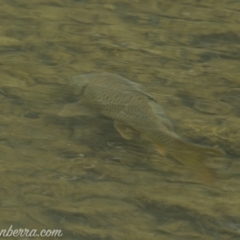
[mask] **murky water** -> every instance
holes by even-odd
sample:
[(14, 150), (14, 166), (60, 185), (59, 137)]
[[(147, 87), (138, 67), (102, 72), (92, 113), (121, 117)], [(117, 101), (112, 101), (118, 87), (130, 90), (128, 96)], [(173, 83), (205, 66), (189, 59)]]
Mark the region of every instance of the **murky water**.
[[(18, 1), (1, 0), (0, 67), (0, 174), (0, 223), (1, 229), (15, 228), (42, 229), (62, 229), (64, 239), (99, 240), (126, 240), (222, 239), (233, 240), (240, 238), (240, 156), (240, 72), (239, 67), (240, 51), (240, 2), (231, 0), (207, 1), (184, 0), (178, 1), (137, 0), (133, 1), (118, 0), (24, 0)], [(72, 76), (92, 72), (107, 72), (116, 73), (141, 84), (164, 108), (175, 127), (178, 134), (194, 142), (223, 149), (227, 157), (212, 159), (204, 163), (226, 178), (220, 178), (214, 186), (207, 186), (196, 178), (193, 173), (172, 159), (159, 156), (152, 146), (138, 139), (126, 141), (114, 130), (112, 120), (104, 118), (75, 117), (66, 119), (56, 116), (63, 105), (74, 100), (68, 88)]]

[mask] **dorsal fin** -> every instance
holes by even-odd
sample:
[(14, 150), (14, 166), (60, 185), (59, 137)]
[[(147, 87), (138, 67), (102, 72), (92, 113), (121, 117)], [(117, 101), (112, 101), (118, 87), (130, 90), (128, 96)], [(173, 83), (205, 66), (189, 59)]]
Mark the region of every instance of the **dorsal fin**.
[(165, 113), (162, 107), (155, 101), (149, 100), (149, 104), (152, 108), (155, 113), (159, 116), (161, 121), (168, 129), (172, 131), (174, 130), (172, 125), (170, 121), (165, 114)]

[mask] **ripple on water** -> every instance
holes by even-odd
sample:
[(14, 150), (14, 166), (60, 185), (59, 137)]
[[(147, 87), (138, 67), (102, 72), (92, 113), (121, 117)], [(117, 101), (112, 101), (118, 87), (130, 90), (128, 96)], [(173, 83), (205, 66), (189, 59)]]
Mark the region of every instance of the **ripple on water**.
[(205, 99), (203, 100), (196, 100), (194, 104), (194, 109), (199, 111), (203, 113), (210, 114), (225, 115), (231, 112), (232, 108), (229, 104), (223, 102), (211, 101)]

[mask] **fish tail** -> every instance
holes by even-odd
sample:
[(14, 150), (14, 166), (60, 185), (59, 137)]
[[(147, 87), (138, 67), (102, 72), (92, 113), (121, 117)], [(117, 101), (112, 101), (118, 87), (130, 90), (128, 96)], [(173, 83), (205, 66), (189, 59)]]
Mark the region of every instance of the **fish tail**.
[(216, 180), (212, 171), (204, 165), (203, 161), (209, 157), (218, 157), (224, 155), (222, 154), (224, 153), (219, 150), (211, 148), (193, 144), (181, 141), (177, 148), (172, 150), (173, 151), (169, 151), (169, 155), (181, 163), (194, 172), (195, 175), (203, 180), (208, 184), (213, 184)]

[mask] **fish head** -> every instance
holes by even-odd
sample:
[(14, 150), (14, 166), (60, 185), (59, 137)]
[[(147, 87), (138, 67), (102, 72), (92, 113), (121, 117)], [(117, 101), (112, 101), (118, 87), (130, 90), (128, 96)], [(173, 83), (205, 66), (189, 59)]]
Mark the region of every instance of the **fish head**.
[(81, 95), (81, 94), (83, 90), (87, 85), (89, 82), (88, 74), (83, 74), (85, 75), (76, 76), (72, 77), (72, 79), (71, 86), (73, 90), (73, 94), (78, 96)]

